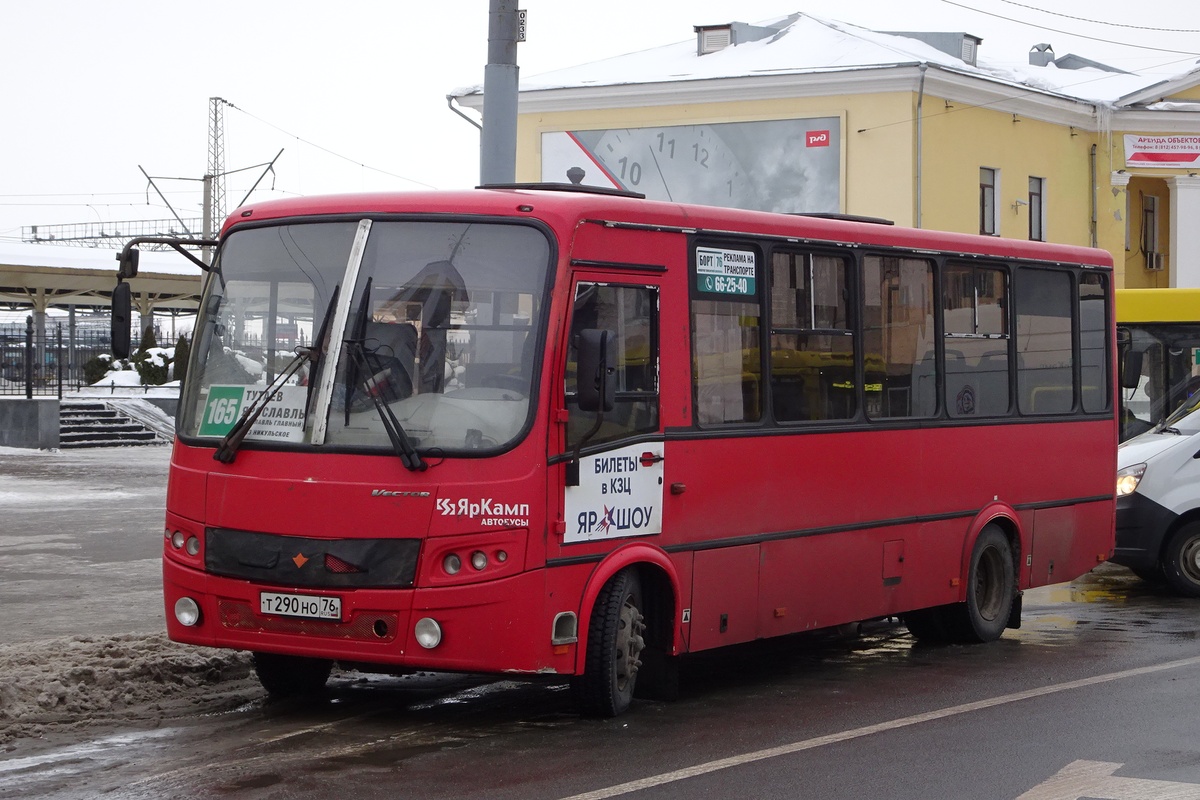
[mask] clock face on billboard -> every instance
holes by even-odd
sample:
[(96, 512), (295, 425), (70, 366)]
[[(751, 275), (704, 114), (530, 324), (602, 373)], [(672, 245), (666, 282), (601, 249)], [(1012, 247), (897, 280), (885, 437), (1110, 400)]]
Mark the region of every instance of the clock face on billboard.
[(542, 134), (542, 180), (550, 182), (578, 182), (639, 192), (651, 199), (786, 212), (835, 212), (840, 210), (840, 118), (827, 118), (668, 126), (580, 131), (547, 132)]
[(604, 131), (592, 152), (611, 178), (623, 187), (658, 199), (688, 201), (701, 197), (706, 204), (747, 208), (754, 207), (754, 191), (745, 169), (733, 153), (711, 126), (673, 126), (669, 127), (625, 129)]

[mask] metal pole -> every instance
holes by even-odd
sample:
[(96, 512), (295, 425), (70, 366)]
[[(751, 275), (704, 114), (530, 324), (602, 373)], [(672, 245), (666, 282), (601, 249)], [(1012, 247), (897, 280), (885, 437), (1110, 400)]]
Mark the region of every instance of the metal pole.
[(29, 314), (26, 321), (25, 357), (26, 399), (32, 399), (33, 371), (33, 316)]
[(481, 138), (480, 173), (482, 184), (501, 184), (515, 182), (515, 169), (517, 126), (517, 109), (519, 70), (517, 64), (517, 26), (518, 20), (516, 0), (489, 0), (489, 17), (488, 63), (485, 67), (484, 87), (483, 129)]
[[(207, 240), (212, 238), (213, 221), (211, 203), (214, 176), (210, 174), (203, 177), (203, 208), (202, 237)], [(202, 258), (205, 264), (211, 264), (212, 258), (212, 252), (210, 247), (204, 246), (202, 250)]]
[(61, 402), (63, 395), (63, 336), (61, 323), (57, 323), (57, 349), (56, 358), (58, 398)]

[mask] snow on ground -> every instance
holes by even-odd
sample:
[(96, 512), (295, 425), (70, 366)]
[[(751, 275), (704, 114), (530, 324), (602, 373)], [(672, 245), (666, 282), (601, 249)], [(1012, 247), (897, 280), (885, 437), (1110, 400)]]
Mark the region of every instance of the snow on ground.
[(264, 695), (252, 673), (251, 656), (246, 652), (192, 647), (171, 643), (164, 633), (103, 636), (81, 636), (0, 646), (0, 750), (17, 750), (21, 740), (39, 738), (91, 726), (134, 723), (153, 727), (166, 719), (234, 707)]
[(0, 756), (18, 757), (51, 742), (112, 728), (157, 728), (169, 720), (229, 710), (266, 697), (252, 672), (250, 654), (170, 643), (164, 630), (159, 560), (169, 446), (49, 451), (0, 447)]

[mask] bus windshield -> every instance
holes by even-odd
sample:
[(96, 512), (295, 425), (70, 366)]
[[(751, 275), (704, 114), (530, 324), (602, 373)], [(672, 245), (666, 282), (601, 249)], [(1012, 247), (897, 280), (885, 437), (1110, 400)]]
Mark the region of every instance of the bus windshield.
[(501, 449), (514, 443), (532, 414), (531, 391), (551, 251), (547, 236), (531, 226), (488, 222), (348, 221), (281, 224), (233, 231), (223, 243), (201, 307), (193, 354), (180, 408), (180, 429), (183, 436), (222, 439), (249, 407), (258, 413), (244, 440), (291, 445), (394, 449), (397, 425), (406, 446), (449, 454)]

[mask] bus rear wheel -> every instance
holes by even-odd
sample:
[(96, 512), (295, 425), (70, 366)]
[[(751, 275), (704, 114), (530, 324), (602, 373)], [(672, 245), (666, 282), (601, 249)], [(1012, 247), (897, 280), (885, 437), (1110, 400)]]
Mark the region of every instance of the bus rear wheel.
[(611, 579), (598, 594), (589, 625), (584, 673), (571, 679), (572, 694), (579, 711), (586, 716), (613, 717), (622, 713), (631, 705), (644, 646), (645, 623), (641, 587), (637, 572), (632, 568), (626, 568)]
[(981, 532), (973, 548), (968, 574), (967, 595), (965, 602), (912, 611), (904, 615), (906, 626), (918, 640), (929, 643), (982, 643), (998, 639), (1009, 622), (1016, 593), (1016, 576), (1011, 547), (1007, 538), (997, 526), (988, 525)]
[(1000, 637), (1008, 623), (1016, 590), (1015, 568), (1008, 539), (997, 526), (988, 525), (981, 532), (973, 548), (968, 576), (966, 601), (956, 607), (955, 637), (957, 641), (969, 643), (994, 641)]
[(1192, 522), (1181, 527), (1168, 541), (1162, 560), (1162, 571), (1165, 580), (1171, 590), (1181, 595), (1192, 597), (1200, 597), (1200, 522)]
[(254, 656), (254, 669), (262, 685), (271, 697), (282, 698), (298, 696), (315, 695), (322, 691), (331, 672), (333, 662), (329, 660), (256, 652)]

